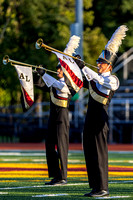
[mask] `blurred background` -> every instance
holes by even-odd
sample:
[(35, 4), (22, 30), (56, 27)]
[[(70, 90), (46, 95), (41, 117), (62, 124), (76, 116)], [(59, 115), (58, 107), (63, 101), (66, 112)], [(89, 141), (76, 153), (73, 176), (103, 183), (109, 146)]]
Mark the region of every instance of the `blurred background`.
[[(43, 93), (35, 88), (35, 103), (27, 112), (23, 112), (20, 100), (21, 94), (21, 88), (15, 68), (9, 64), (3, 65), (2, 61), (4, 56), (8, 55), (11, 59), (35, 65), (43, 65), (43, 67), (56, 71), (56, 67), (58, 63), (57, 57), (52, 53), (42, 49), (39, 50), (35, 49), (35, 44), (38, 38), (42, 38), (45, 44), (61, 51), (65, 49), (71, 35), (77, 35), (81, 37), (81, 42), (77, 51), (85, 62), (96, 65), (96, 60), (104, 48), (110, 38), (118, 26), (125, 24), (129, 29), (126, 37), (119, 49), (118, 56), (118, 60), (112, 72), (117, 75), (120, 80), (120, 86), (118, 90), (115, 94), (110, 104), (109, 111), (109, 122), (110, 132), (108, 140), (109, 144), (120, 143), (133, 143), (133, 7), (132, 0), (72, 0), (55, 0), (51, 1), (47, 0), (0, 0), (0, 142), (10, 142), (14, 143), (21, 142), (44, 142), (47, 131), (47, 124), (49, 113), (49, 93)], [(87, 111), (88, 93), (87, 89), (81, 89), (72, 99), (70, 105), (70, 143), (81, 143), (82, 139), (82, 134), (86, 111)]]

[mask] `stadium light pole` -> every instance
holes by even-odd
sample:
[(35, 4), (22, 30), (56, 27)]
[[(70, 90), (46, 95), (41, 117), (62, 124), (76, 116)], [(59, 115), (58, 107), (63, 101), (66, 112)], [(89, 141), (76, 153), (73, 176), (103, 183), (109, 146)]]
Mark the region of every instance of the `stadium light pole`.
[(76, 51), (77, 54), (81, 54), (80, 55), (83, 60), (83, 0), (76, 0), (75, 3), (75, 12), (76, 22), (72, 24), (71, 25), (71, 35), (76, 35), (80, 37), (80, 43), (78, 49)]
[[(71, 35), (76, 35), (80, 37), (80, 42), (79, 46), (76, 50), (76, 54), (79, 54), (80, 55), (82, 60), (83, 60), (83, 0), (75, 0), (75, 16), (76, 20), (75, 23), (71, 24)], [(78, 110), (77, 112), (77, 107), (75, 103), (74, 119), (75, 127), (78, 128), (78, 124), (79, 124), (78, 122), (79, 116), (82, 117), (84, 116), (84, 105), (82, 99), (83, 101), (83, 88), (81, 88), (79, 92), (77, 93), (79, 93), (79, 97), (80, 105), (79, 112)], [(78, 112), (78, 114), (76, 113)]]

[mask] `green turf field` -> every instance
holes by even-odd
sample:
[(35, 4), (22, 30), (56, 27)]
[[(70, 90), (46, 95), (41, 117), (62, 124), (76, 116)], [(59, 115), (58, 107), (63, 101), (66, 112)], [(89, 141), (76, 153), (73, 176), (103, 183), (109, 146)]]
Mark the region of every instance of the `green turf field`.
[[(81, 151), (69, 151), (68, 170), (68, 184), (63, 186), (45, 186), (45, 182), (49, 181), (48, 177), (46, 161), (45, 152), (41, 151), (11, 151), (0, 151), (0, 200), (35, 200), (50, 199), (69, 200), (88, 199), (88, 198), (83, 196), (85, 193), (90, 192), (89, 185), (88, 187), (87, 177), (84, 159), (83, 152)], [(109, 152), (109, 186), (110, 196), (105, 198), (95, 198), (95, 199), (114, 199), (133, 200), (133, 152)], [(94, 198), (89, 198), (90, 199), (94, 199)]]

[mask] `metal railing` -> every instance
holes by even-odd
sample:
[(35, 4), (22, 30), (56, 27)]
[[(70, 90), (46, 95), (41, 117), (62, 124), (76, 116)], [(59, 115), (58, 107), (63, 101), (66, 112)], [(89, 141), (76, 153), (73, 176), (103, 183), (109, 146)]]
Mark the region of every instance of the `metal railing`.
[[(37, 129), (46, 129), (49, 115), (49, 106), (50, 106), (49, 102), (44, 102), (40, 103), (37, 103), (32, 106), (27, 112), (23, 113), (22, 110), (21, 105), (13, 106), (6, 107), (0, 108), (0, 127), (4, 127), (4, 131), (8, 130), (8, 127), (11, 127), (15, 137), (19, 137), (22, 132), (26, 129), (27, 126), (30, 131)], [(122, 128), (118, 128), (125, 126), (123, 125), (128, 125), (132, 127), (133, 127), (133, 96), (131, 90), (133, 90), (133, 87), (129, 87), (121, 86), (121, 87), (111, 100), (108, 111), (109, 117), (109, 127), (110, 131), (109, 136), (109, 143), (117, 142), (114, 139), (114, 132), (118, 134), (119, 136), (119, 142), (123, 142), (123, 133)], [(75, 102), (71, 102), (71, 105), (73, 105), (73, 110), (70, 111), (70, 132), (75, 131), (82, 133), (87, 107), (88, 98), (87, 97)], [(131, 143), (133, 143), (133, 131), (131, 131)]]

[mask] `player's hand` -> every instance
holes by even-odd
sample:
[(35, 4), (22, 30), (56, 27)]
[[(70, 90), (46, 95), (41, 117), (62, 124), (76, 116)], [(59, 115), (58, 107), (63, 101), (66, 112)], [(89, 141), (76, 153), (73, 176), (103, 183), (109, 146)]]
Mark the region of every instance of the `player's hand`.
[(44, 75), (46, 71), (44, 69), (40, 68), (36, 68), (36, 70), (42, 77)]
[(74, 59), (76, 63), (80, 69), (84, 69), (83, 68), (85, 65), (84, 61), (76, 59)]

